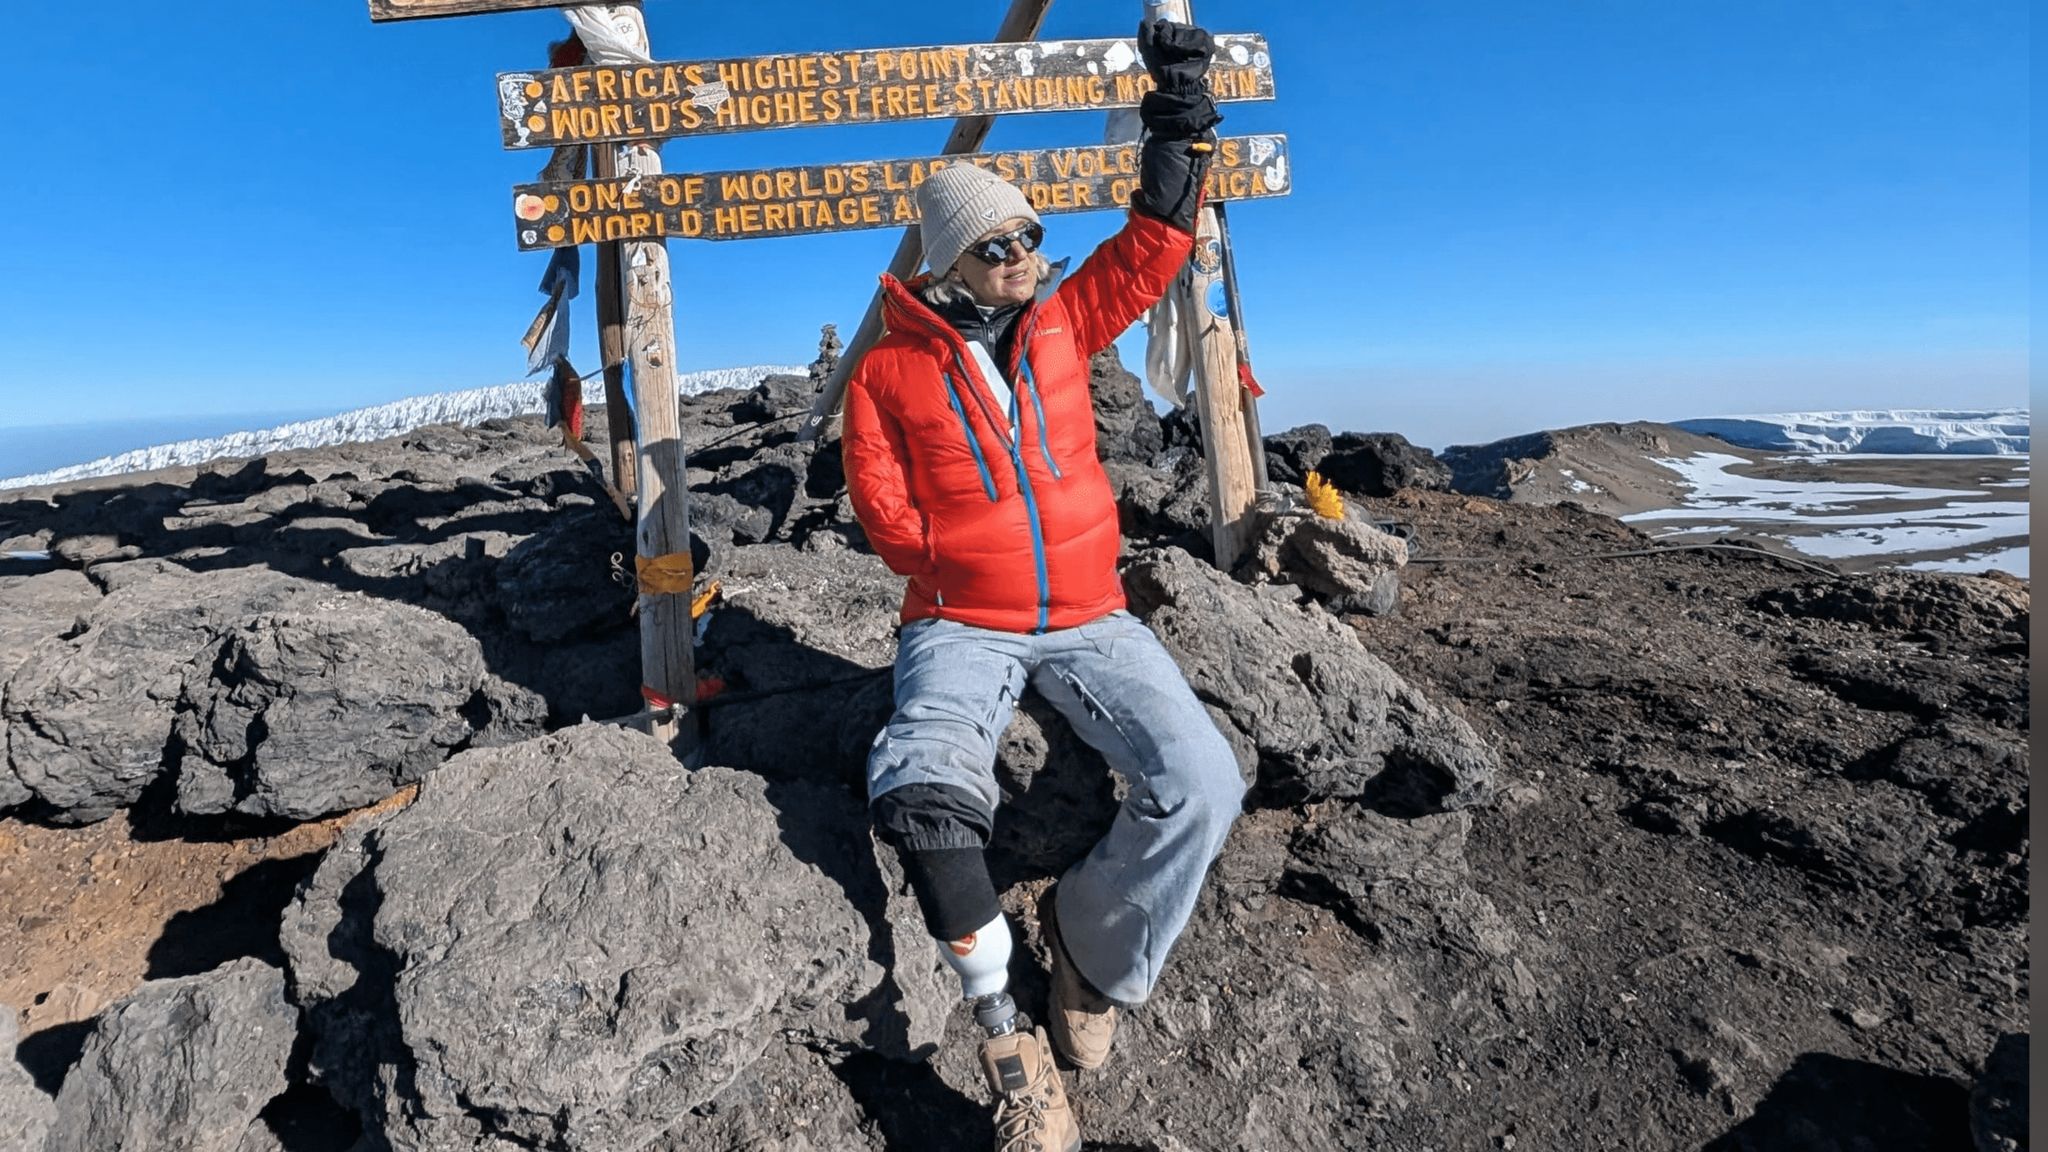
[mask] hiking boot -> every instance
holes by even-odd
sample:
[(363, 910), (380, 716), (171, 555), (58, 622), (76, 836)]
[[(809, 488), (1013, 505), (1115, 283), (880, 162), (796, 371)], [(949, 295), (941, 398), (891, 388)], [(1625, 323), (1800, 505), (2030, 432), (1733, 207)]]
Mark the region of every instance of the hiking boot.
[(1050, 1037), (1057, 1052), (1077, 1068), (1095, 1071), (1106, 1062), (1117, 1025), (1117, 1005), (1094, 990), (1081, 976), (1066, 953), (1056, 922), (1053, 892), (1049, 888), (1038, 909), (1041, 928), (1052, 957), (1049, 1027)]
[(1079, 1152), (1082, 1145), (1080, 1132), (1053, 1060), (1043, 1027), (1032, 1033), (1015, 1032), (983, 1041), (982, 1066), (997, 1100), (995, 1152)]

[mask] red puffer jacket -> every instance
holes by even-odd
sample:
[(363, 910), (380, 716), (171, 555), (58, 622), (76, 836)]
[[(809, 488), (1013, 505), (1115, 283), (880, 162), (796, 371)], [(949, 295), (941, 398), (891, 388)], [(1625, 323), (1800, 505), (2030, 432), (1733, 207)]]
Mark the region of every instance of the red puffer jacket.
[(885, 335), (866, 355), (847, 392), (843, 448), (850, 496), (873, 548), (894, 571), (910, 577), (901, 614), (903, 622), (935, 616), (990, 629), (1029, 633), (1074, 626), (1125, 606), (1116, 564), (1120, 539), (1117, 507), (1097, 454), (1087, 363), (1162, 295), (1188, 258), (1194, 237), (1165, 221), (1133, 211), (1121, 231), (1105, 243), (1046, 299), (1028, 306), (1018, 318), (1010, 369), (1018, 418), (1014, 440), (980, 378), (963, 338), (902, 282), (883, 276)]

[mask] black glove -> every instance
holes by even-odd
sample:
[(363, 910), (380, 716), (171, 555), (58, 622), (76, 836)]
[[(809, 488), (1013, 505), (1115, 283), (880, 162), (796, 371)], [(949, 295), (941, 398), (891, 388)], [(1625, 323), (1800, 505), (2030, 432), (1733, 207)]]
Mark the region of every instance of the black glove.
[(1142, 98), (1138, 114), (1148, 133), (1160, 139), (1191, 139), (1206, 132), (1222, 120), (1204, 82), (1214, 49), (1213, 37), (1200, 27), (1157, 19), (1140, 23), (1137, 36), (1139, 53), (1157, 87)]

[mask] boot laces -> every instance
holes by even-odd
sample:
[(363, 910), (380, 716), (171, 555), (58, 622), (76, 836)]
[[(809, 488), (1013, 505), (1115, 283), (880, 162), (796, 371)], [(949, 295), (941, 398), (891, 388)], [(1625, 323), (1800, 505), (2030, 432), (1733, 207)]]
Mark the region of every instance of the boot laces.
[(996, 1123), (999, 1152), (1039, 1152), (1041, 1145), (1037, 1138), (1044, 1134), (1046, 1126), (1045, 1110), (1046, 1102), (1042, 1093), (1028, 1089), (1005, 1096), (998, 1105)]

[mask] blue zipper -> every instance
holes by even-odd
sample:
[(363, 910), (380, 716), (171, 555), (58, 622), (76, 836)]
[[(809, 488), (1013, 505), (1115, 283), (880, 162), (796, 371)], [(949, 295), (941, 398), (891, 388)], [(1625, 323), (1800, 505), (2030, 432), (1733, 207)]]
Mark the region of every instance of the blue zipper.
[(950, 405), (959, 421), (977, 466), (987, 499), (992, 503), (998, 502), (998, 494), (993, 482), (991, 474), (960, 399), (951, 374), (942, 372)]
[(1063, 480), (1063, 474), (1056, 463), (1049, 449), (1045, 416), (1035, 380), (1035, 374), (1030, 366), (1027, 352), (1020, 359), (1021, 375), (1030, 392), (1039, 427), (1041, 452), (1049, 470), (1056, 480)]
[[(1031, 533), (1038, 593), (1038, 623), (1034, 633), (1043, 633), (1049, 629), (1050, 586), (1045, 544), (1034, 492), (1015, 435), (1002, 437), (1009, 452), (1018, 481), (1020, 494), (1025, 501)], [(981, 449), (958, 393), (952, 374), (942, 372), (950, 404), (959, 420), (980, 472), (986, 494), (993, 504), (998, 497)], [(963, 379), (970, 378), (956, 340), (947, 343)], [(977, 396), (977, 402), (986, 416), (988, 410), (987, 403)], [(933, 335), (945, 342), (944, 334), (934, 327)], [(1017, 399), (1013, 388), (1012, 407), (1016, 407)], [(1041, 442), (1043, 446), (1043, 422), (1041, 413)]]

